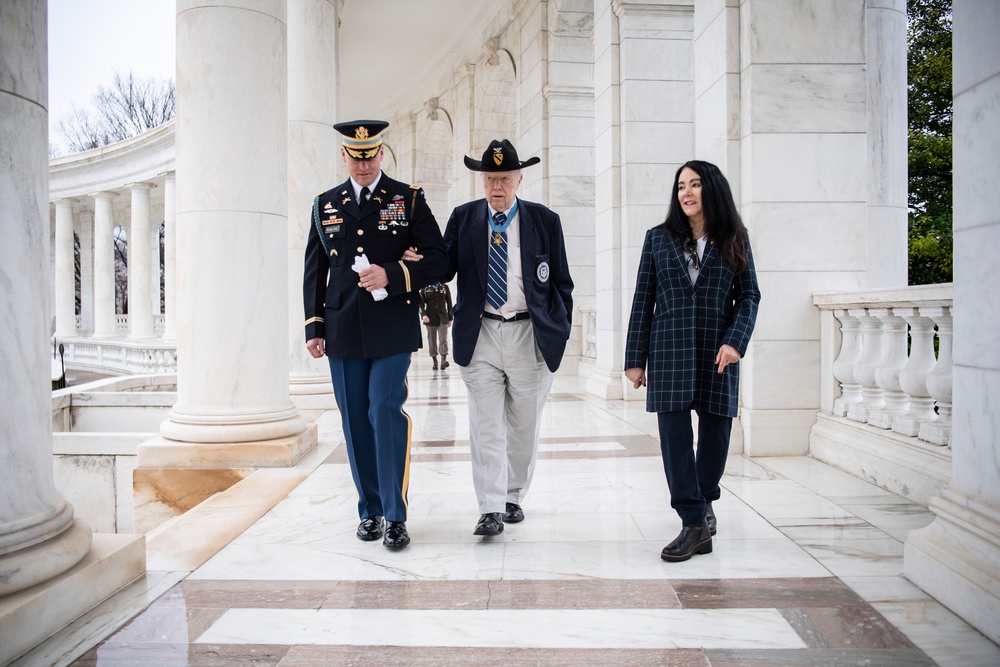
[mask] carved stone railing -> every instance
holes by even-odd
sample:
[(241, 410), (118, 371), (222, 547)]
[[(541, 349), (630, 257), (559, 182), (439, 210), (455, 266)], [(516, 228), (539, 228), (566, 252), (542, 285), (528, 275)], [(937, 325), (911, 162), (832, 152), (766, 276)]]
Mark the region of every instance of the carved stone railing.
[[(822, 458), (897, 492), (925, 503), (935, 486), (948, 482), (950, 459), (952, 382), (952, 284), (944, 284), (859, 292), (814, 294), (813, 301), (821, 313), (821, 411), (810, 438), (810, 450)], [(852, 463), (846, 449), (859, 456)]]
[(597, 359), (597, 327), (596, 308), (591, 305), (579, 306), (579, 310), (581, 322), (581, 357), (589, 359)]
[(61, 340), (65, 347), (65, 364), (67, 368), (119, 375), (176, 373), (176, 343), (165, 343), (155, 339), (148, 341), (131, 341), (123, 339), (111, 339), (67, 338)]

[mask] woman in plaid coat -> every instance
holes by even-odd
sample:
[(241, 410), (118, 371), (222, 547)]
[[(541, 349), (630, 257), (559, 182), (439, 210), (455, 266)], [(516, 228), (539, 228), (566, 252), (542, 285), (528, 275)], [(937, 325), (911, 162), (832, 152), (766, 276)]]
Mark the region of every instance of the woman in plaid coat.
[[(747, 231), (737, 211), (728, 182), (716, 165), (692, 160), (681, 167), (675, 177), (668, 215), (663, 223), (647, 231), (641, 255), (626, 344), (624, 372), (635, 388), (647, 385), (647, 410), (657, 413), (662, 455), (672, 506), (682, 519), (681, 533), (660, 552), (663, 560), (675, 562), (689, 559), (692, 555), (710, 553), (717, 524), (711, 503), (720, 497), (720, 483), (727, 459), (732, 420), (737, 415), (740, 359), (746, 352), (755, 323), (760, 297)], [(694, 452), (691, 409), (699, 415), (697, 456)]]

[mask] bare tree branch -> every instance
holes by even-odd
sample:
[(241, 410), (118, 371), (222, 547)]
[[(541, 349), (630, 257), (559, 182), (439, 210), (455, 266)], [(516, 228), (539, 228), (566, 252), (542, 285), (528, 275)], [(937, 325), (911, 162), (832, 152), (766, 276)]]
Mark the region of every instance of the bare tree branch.
[(175, 113), (175, 87), (173, 81), (153, 77), (139, 78), (131, 72), (124, 75), (115, 70), (111, 86), (99, 86), (92, 99), (90, 108), (81, 108), (73, 105), (69, 114), (57, 123), (57, 132), (65, 139), (70, 150), (74, 152), (89, 150), (127, 139), (152, 129), (173, 118)]

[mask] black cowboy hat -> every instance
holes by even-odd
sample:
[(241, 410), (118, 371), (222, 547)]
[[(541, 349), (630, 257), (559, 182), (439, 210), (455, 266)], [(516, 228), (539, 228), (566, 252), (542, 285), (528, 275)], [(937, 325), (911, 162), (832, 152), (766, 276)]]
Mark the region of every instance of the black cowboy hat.
[(523, 162), (519, 161), (516, 150), (509, 140), (505, 139), (501, 141), (493, 140), (484, 152), (481, 160), (474, 160), (465, 155), (464, 160), (466, 167), (473, 171), (490, 172), (500, 172), (511, 171), (534, 165), (540, 162), (540, 158), (536, 156)]

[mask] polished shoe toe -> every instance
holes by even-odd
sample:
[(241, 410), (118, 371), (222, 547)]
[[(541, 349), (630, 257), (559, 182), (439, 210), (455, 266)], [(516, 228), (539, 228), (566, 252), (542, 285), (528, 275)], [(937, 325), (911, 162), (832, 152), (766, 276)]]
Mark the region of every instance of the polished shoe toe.
[(683, 526), (677, 537), (661, 551), (661, 559), (665, 561), (674, 562), (686, 561), (694, 555), (711, 553), (713, 549), (711, 534), (708, 525), (707, 519), (703, 519), (700, 523), (690, 526)]
[(386, 548), (393, 549), (400, 549), (408, 545), (411, 541), (404, 522), (397, 522), (389, 521), (385, 533), (383, 544)]
[(503, 519), (503, 514), (499, 512), (482, 514), (478, 521), (474, 531), (474, 535), (492, 536), (501, 534), (504, 530)]
[(706, 518), (708, 525), (710, 533), (713, 537), (717, 532), (717, 519), (712, 506), (712, 502), (707, 502), (707, 509)]
[(383, 536), (385, 528), (383, 517), (379, 516), (370, 516), (361, 521), (357, 529), (357, 537), (364, 541), (373, 541)]
[(507, 502), (506, 505), (503, 519), (505, 523), (517, 523), (523, 521), (525, 517), (522, 508), (516, 503)]

